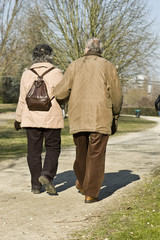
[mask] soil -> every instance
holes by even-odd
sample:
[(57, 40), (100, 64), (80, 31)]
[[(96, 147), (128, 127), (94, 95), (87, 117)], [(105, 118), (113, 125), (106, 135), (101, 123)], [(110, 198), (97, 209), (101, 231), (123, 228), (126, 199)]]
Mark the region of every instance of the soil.
[[(96, 224), (96, 220), (105, 212), (110, 211), (114, 204), (117, 205), (122, 197), (126, 198), (129, 191), (137, 186), (155, 168), (160, 164), (159, 155), (160, 157), (160, 150), (159, 146), (160, 140), (160, 117), (143, 117), (147, 119), (156, 121), (157, 125), (153, 128), (140, 132), (134, 133), (130, 133), (124, 136), (120, 136), (110, 137), (107, 147), (105, 173), (105, 178), (99, 195), (100, 201), (90, 204), (84, 204), (84, 197), (79, 193), (75, 187), (75, 183), (76, 179), (73, 170), (73, 164), (75, 157), (75, 147), (63, 148), (59, 159), (58, 173), (54, 181), (58, 194), (57, 196), (50, 196), (45, 191), (40, 194), (33, 194), (30, 189), (30, 175), (25, 157), (15, 160), (12, 159), (0, 162), (0, 239), (7, 240), (62, 240), (71, 239), (70, 234), (79, 230), (82, 232), (92, 225)], [(5, 119), (10, 118), (14, 118), (14, 114), (0, 114), (0, 122), (5, 123)]]

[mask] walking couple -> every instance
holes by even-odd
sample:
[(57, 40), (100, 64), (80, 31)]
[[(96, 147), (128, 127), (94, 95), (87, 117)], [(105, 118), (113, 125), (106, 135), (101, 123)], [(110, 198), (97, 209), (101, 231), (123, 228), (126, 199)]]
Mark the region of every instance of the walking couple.
[[(77, 179), (76, 183), (76, 187), (81, 194), (85, 195), (85, 203), (92, 203), (98, 201), (98, 197), (104, 177), (104, 172), (106, 148), (109, 136), (116, 131), (117, 124), (113, 126), (112, 122), (117, 123), (121, 108), (122, 102), (122, 92), (120, 83), (115, 66), (110, 62), (102, 57), (103, 46), (101, 41), (97, 38), (91, 38), (86, 43), (84, 55), (70, 64), (63, 76), (61, 70), (53, 66), (52, 61), (52, 48), (45, 44), (40, 44), (35, 47), (33, 51), (33, 65), (23, 73), (20, 86), (20, 95), (16, 111), (15, 124), (15, 129), (18, 130), (22, 127), (26, 129), (28, 142), (27, 159), (31, 175), (31, 191), (36, 194), (41, 192), (42, 184), (49, 194), (56, 194), (56, 190), (53, 184), (53, 180), (56, 174), (58, 165), (58, 160), (61, 149), (61, 130), (64, 126), (62, 110), (60, 106), (60, 101), (68, 98), (68, 115), (70, 130), (73, 137), (76, 148), (76, 155), (73, 168)], [(44, 79), (52, 105), (49, 111), (30, 111), (27, 106), (26, 101), (26, 96), (37, 76), (30, 70), (33, 69), (40, 75), (50, 68), (54, 68), (44, 76)], [(43, 140), (45, 140), (45, 146), (46, 152), (43, 167), (41, 157), (43, 145)]]

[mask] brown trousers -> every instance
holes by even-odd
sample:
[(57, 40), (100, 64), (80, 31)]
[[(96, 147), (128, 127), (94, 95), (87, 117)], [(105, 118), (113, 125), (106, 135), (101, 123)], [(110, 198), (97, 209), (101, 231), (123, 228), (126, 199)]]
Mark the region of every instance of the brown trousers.
[(104, 134), (99, 133), (85, 132), (80, 132), (73, 135), (74, 142), (76, 146), (76, 157), (73, 168), (76, 176), (79, 182), (85, 193), (85, 195), (92, 197), (98, 197), (99, 192), (104, 178), (105, 158), (106, 147), (108, 140), (109, 136)]

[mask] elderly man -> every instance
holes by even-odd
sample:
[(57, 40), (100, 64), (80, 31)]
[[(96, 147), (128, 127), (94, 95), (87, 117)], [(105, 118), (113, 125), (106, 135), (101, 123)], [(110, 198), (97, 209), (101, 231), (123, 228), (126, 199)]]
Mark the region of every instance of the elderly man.
[(104, 177), (105, 155), (107, 142), (111, 131), (113, 118), (118, 118), (122, 103), (122, 95), (121, 86), (114, 64), (101, 57), (102, 49), (102, 42), (97, 38), (92, 38), (87, 41), (84, 56), (72, 62), (67, 69), (62, 80), (55, 88), (55, 96), (57, 100), (61, 100), (67, 98), (69, 95), (68, 113), (70, 129), (70, 133), (73, 134), (74, 142), (76, 146), (76, 158), (74, 164), (74, 169), (76, 177), (77, 177), (76, 186), (81, 193), (85, 195), (85, 203), (97, 202), (99, 193)]

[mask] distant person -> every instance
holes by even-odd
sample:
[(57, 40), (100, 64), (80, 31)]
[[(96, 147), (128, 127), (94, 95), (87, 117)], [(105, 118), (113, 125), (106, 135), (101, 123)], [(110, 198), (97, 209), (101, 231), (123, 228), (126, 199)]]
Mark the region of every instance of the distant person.
[(156, 111), (158, 111), (160, 117), (160, 95), (159, 95), (156, 100), (155, 103), (155, 107)]
[[(53, 91), (55, 86), (61, 81), (63, 75), (60, 69), (53, 66), (52, 61), (52, 48), (45, 44), (38, 44), (33, 50), (33, 64), (28, 70), (24, 71), (21, 79), (20, 88), (20, 94), (18, 103), (16, 111), (16, 114), (14, 126), (17, 131), (22, 128), (25, 128), (27, 133), (27, 159), (29, 168), (31, 175), (31, 191), (35, 194), (39, 194), (43, 184), (48, 194), (56, 194), (56, 190), (52, 182), (55, 175), (56, 175), (58, 163), (58, 160), (61, 148), (61, 130), (64, 126), (64, 122), (61, 108), (56, 99), (52, 99), (53, 95)], [(30, 89), (34, 81), (37, 80), (37, 75), (31, 71), (31, 69), (35, 70), (41, 76), (46, 70), (50, 70), (43, 78), (46, 84), (49, 96), (52, 100), (51, 103), (52, 105), (49, 111), (30, 111), (26, 103), (26, 96)], [(45, 147), (46, 151), (45, 155), (44, 164), (42, 164), (42, 155), (43, 142), (45, 139)]]
[(114, 65), (102, 57), (102, 42), (97, 38), (92, 38), (87, 41), (84, 56), (72, 62), (67, 69), (61, 82), (56, 87), (54, 92), (56, 99), (61, 100), (67, 98), (70, 94), (68, 109), (68, 113), (70, 128), (70, 133), (73, 134), (74, 142), (76, 146), (76, 158), (74, 164), (74, 170), (77, 178), (76, 185), (77, 188), (81, 193), (85, 195), (85, 203), (90, 203), (98, 201), (98, 196), (104, 177), (105, 156), (108, 139), (111, 134), (112, 122), (113, 118), (118, 119), (120, 113), (122, 102), (122, 96), (121, 85)]

